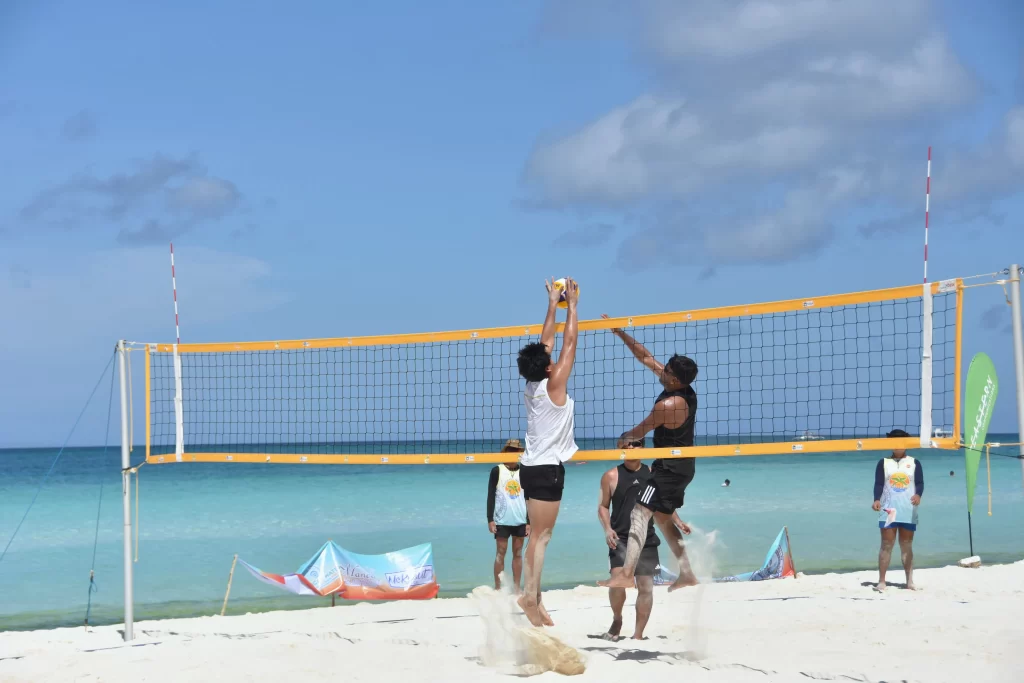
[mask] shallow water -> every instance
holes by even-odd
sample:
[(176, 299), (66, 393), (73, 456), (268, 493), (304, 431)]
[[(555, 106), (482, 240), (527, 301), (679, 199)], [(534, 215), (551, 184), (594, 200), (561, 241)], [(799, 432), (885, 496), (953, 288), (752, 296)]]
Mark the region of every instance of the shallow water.
[[(490, 583), (494, 543), (484, 520), (489, 466), (366, 466), (166, 464), (141, 469), (139, 555), (135, 568), (136, 619), (146, 619), (219, 613), (233, 554), (269, 572), (293, 572), (329, 538), (356, 552), (373, 553), (432, 542), (442, 596), (465, 596), (476, 586)], [(716, 574), (731, 574), (757, 569), (780, 528), (788, 526), (797, 571), (818, 572), (869, 569), (875, 565), (878, 545), (877, 516), (871, 509), (874, 466), (881, 454), (841, 453), (700, 459), (681, 516), (706, 531), (716, 530)], [(66, 451), (0, 566), (4, 596), (0, 603), (0, 630), (82, 624), (85, 617), (98, 504), (103, 486), (91, 623), (119, 622), (122, 608), (122, 534), (118, 449), (73, 449)], [(607, 575), (607, 552), (596, 514), (599, 477), (612, 463), (569, 464), (563, 504), (544, 575), (545, 586), (562, 587), (591, 582)], [(969, 555), (963, 453), (918, 451), (927, 478), (914, 550), (917, 567), (945, 565)], [(974, 549), (987, 564), (1024, 559), (1024, 487), (1019, 459), (992, 457), (993, 517), (986, 515), (987, 493), (983, 459), (973, 521)], [(6, 544), (56, 454), (56, 449), (0, 450), (0, 543)], [(228, 613), (324, 606), (329, 600), (291, 596), (256, 581), (239, 566), (235, 574)], [(733, 486), (720, 487), (727, 476)]]

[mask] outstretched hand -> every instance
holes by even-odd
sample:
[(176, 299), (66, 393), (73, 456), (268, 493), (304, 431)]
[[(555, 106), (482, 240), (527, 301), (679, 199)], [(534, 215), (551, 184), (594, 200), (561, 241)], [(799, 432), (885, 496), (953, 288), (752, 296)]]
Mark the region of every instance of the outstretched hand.
[(570, 308), (574, 308), (578, 301), (579, 295), (579, 291), (578, 286), (575, 280), (568, 277), (564, 279), (566, 283), (564, 293), (566, 303)]
[(561, 293), (554, 285), (556, 279), (553, 277), (549, 280), (545, 278), (545, 285), (549, 298), (549, 304), (553, 306), (557, 304), (561, 297)]
[[(618, 334), (622, 332), (622, 328), (611, 328), (610, 331), (615, 334)], [(601, 317), (603, 319), (608, 319), (611, 317), (607, 314), (602, 312)]]
[(673, 513), (672, 518), (673, 524), (685, 535), (690, 535), (692, 531), (691, 527), (686, 523), (678, 516), (678, 512), (677, 511)]

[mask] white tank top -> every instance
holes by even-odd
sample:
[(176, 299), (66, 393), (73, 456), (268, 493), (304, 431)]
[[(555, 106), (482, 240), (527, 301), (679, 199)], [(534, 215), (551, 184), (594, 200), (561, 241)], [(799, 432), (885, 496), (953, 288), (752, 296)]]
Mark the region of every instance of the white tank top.
[(548, 465), (557, 465), (569, 460), (577, 451), (578, 447), (574, 439), (574, 400), (567, 395), (565, 405), (557, 406), (551, 400), (548, 394), (548, 379), (537, 382), (527, 382), (524, 395), (527, 417), (527, 425), (525, 449), (520, 461), (523, 466)]
[(917, 465), (915, 459), (909, 456), (905, 456), (898, 461), (890, 457), (884, 460), (884, 474), (885, 478), (878, 521), (884, 522), (887, 527), (894, 522), (918, 524), (918, 508), (911, 503), (911, 497), (916, 494), (915, 478)]
[(497, 525), (508, 526), (518, 526), (526, 523), (527, 515), (526, 505), (520, 482), (518, 469), (514, 471), (510, 470), (503, 464), (498, 464), (499, 477), (496, 489), (494, 516), (494, 521)]

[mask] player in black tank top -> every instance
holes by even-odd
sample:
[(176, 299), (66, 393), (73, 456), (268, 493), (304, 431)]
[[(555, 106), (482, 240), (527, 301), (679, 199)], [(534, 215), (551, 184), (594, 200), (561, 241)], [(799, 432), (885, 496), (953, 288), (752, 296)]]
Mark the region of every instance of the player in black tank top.
[[(624, 463), (616, 467), (617, 475), (617, 484), (611, 496), (610, 527), (616, 534), (620, 542), (624, 544), (628, 541), (631, 514), (638, 496), (646, 486), (651, 476), (651, 469), (641, 462), (636, 470), (632, 470)], [(647, 536), (644, 547), (658, 547), (660, 541), (655, 531), (653, 517), (649, 523)]]
[[(688, 385), (680, 389), (671, 391), (666, 390), (661, 392), (655, 402), (656, 405), (669, 398), (681, 398), (686, 402), (688, 414), (684, 423), (676, 427), (669, 427), (663, 424), (655, 427), (653, 435), (653, 443), (655, 448), (668, 447), (692, 447), (694, 440), (694, 429), (697, 410), (697, 399), (696, 392)], [(655, 461), (666, 468), (677, 473), (693, 477), (695, 470), (695, 458), (676, 458)]]
[[(610, 588), (631, 588), (652, 518), (662, 532), (678, 564), (680, 577), (670, 586), (669, 591), (698, 583), (686, 557), (682, 533), (689, 533), (689, 527), (678, 518), (677, 509), (683, 506), (685, 490), (695, 474), (695, 458), (679, 456), (659, 458), (652, 465), (650, 478), (631, 514), (631, 527), (622, 575), (599, 583)], [(655, 401), (653, 409), (645, 419), (619, 438), (620, 448), (654, 430), (654, 446), (658, 448), (687, 448), (693, 446), (698, 400), (692, 385), (698, 375), (698, 367), (692, 359), (675, 354), (663, 365), (641, 344), (621, 329), (612, 329), (613, 333), (621, 339), (640, 362), (657, 376), (664, 389)]]
[[(632, 524), (632, 514), (639, 497), (651, 478), (651, 470), (638, 460), (630, 459), (605, 473), (601, 480), (601, 490), (598, 511), (609, 549), (609, 572), (612, 578), (618, 578), (623, 572)], [(659, 570), (658, 546), (660, 542), (654, 528), (653, 519), (649, 519), (646, 538), (635, 570), (634, 583), (639, 592), (636, 602), (636, 623), (633, 638), (641, 639), (653, 606), (654, 577)], [(602, 637), (609, 640), (619, 640), (622, 623), (622, 612), (626, 597), (625, 588), (613, 587), (609, 589), (609, 600), (613, 613), (613, 624)], [(629, 447), (642, 447), (642, 441)]]

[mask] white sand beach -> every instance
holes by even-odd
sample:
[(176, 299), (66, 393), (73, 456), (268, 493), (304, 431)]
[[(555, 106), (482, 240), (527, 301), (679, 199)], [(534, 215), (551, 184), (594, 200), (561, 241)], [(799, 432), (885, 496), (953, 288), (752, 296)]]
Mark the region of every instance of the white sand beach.
[[(545, 598), (556, 624), (550, 633), (582, 652), (587, 671), (571, 680), (588, 681), (954, 681), (1019, 681), (1024, 667), (1024, 561), (1013, 564), (970, 569), (951, 567), (916, 571), (917, 593), (893, 587), (883, 596), (871, 590), (874, 572), (810, 576), (754, 583), (709, 585), (704, 591), (698, 620), (693, 619), (697, 589), (687, 589), (670, 595), (659, 588), (646, 641), (614, 643), (590, 637), (606, 630), (611, 618), (604, 591), (594, 586), (550, 593)], [(480, 663), (486, 628), (472, 598), (419, 601), (232, 616), (137, 623), (135, 644), (123, 646), (118, 626), (0, 634), (0, 681), (373, 681), (475, 681), (512, 680), (511, 675)], [(632, 596), (626, 607), (626, 633), (631, 633)], [(549, 671), (535, 677), (540, 681), (568, 678)], [(902, 581), (902, 571), (895, 568), (889, 579)]]

